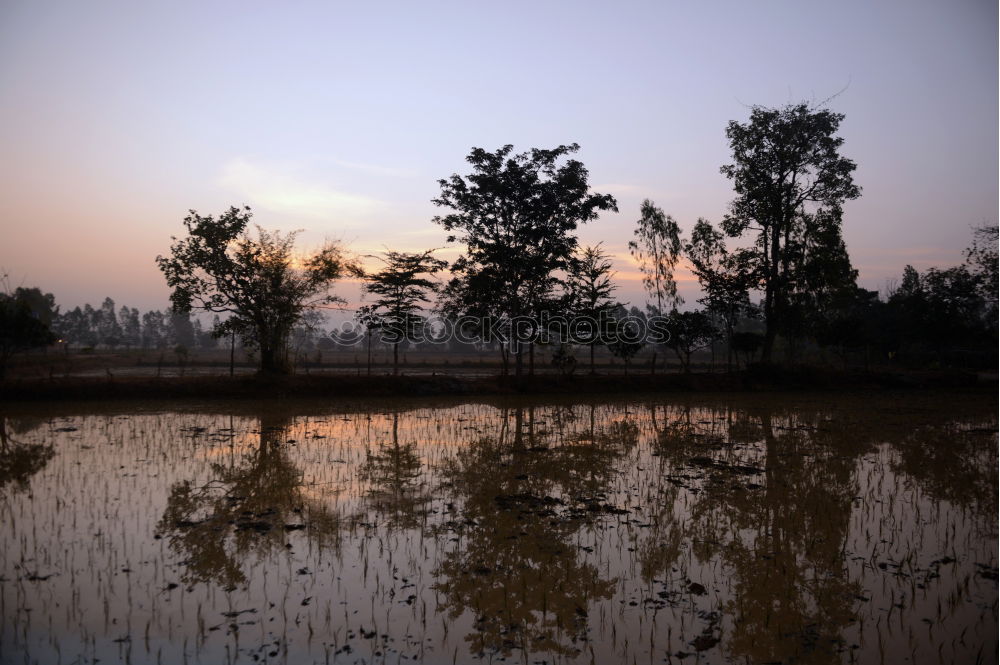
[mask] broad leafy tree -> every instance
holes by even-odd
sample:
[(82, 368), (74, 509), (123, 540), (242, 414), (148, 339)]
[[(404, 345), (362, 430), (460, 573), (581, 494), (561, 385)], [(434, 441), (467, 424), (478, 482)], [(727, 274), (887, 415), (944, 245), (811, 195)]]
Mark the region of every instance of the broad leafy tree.
[(996, 336), (988, 333), (989, 324), (983, 316), (984, 304), (980, 294), (980, 282), (967, 266), (961, 265), (945, 269), (931, 268), (921, 274), (910, 266), (906, 266), (901, 284), (889, 299), (889, 305), (899, 323), (901, 341), (909, 345), (927, 347), (940, 357), (946, 349), (971, 348), (984, 345), (996, 348)]
[[(37, 289), (18, 289), (14, 292), (0, 291), (0, 379), (4, 378), (5, 372), (9, 362), (14, 355), (35, 348), (44, 347), (57, 341), (44, 319), (45, 312), (33, 309), (33, 294)], [(46, 300), (46, 302), (54, 302), (50, 294)]]
[(625, 372), (627, 376), (631, 360), (643, 349), (646, 343), (644, 338), (645, 326), (645, 318), (642, 312), (634, 306), (631, 311), (625, 309), (624, 305), (618, 304), (615, 310), (614, 332), (607, 345), (610, 352), (617, 358), (621, 359), (625, 365)]
[(172, 290), (171, 301), (176, 312), (199, 310), (228, 314), (234, 327), (248, 344), (256, 345), (260, 352), (260, 369), (262, 373), (282, 373), (287, 371), (286, 347), (289, 333), (306, 309), (332, 304), (338, 299), (329, 292), (333, 282), (352, 269), (340, 246), (330, 243), (310, 255), (299, 257), (294, 254), (295, 233), (268, 232), (258, 226), (254, 235), (248, 229), (252, 214), (249, 208), (232, 208), (217, 217), (200, 215), (193, 210), (183, 221), (188, 234), (184, 239), (173, 238), (170, 256), (159, 256), (156, 260)]
[[(466, 250), (451, 267), (454, 277), (448, 289), (448, 311), (476, 316), (488, 316), (507, 322), (517, 318), (535, 316), (557, 282), (556, 271), (565, 270), (577, 246), (576, 230), (578, 225), (596, 219), (600, 211), (618, 211), (613, 196), (590, 192), (588, 171), (579, 160), (563, 159), (579, 150), (578, 144), (514, 153), (512, 145), (505, 145), (494, 152), (475, 147), (466, 158), (472, 168), (472, 173), (440, 180), (441, 193), (432, 203), (452, 211), (433, 220), (449, 232), (449, 242), (462, 242)], [(520, 375), (522, 354), (517, 352), (517, 371)]]
[(800, 340), (814, 337), (832, 320), (843, 316), (843, 309), (851, 309), (858, 290), (856, 283), (858, 272), (852, 266), (841, 233), (840, 209), (818, 211), (815, 215), (806, 214), (801, 234), (791, 243), (786, 308), (782, 324), (789, 351), (794, 353)]
[(681, 362), (684, 372), (690, 373), (691, 357), (695, 352), (709, 347), (714, 339), (718, 337), (718, 331), (709, 316), (705, 312), (699, 311), (680, 312), (674, 309), (669, 315), (667, 321), (671, 335), (664, 345), (673, 351)]
[(748, 296), (752, 278), (741, 268), (740, 253), (730, 253), (725, 244), (724, 235), (704, 219), (699, 219), (692, 231), (690, 239), (685, 245), (685, 253), (701, 286), (703, 295), (699, 302), (723, 320), (727, 345), (727, 365), (731, 370), (733, 355), (733, 337), (738, 320), (754, 311)]
[(743, 268), (758, 281), (757, 287), (764, 291), (763, 310), (766, 326), (762, 355), (764, 361), (770, 361), (775, 338), (787, 321), (796, 267), (795, 258), (802, 245), (818, 237), (816, 225), (825, 223), (829, 231), (831, 217), (838, 221), (837, 234), (827, 234), (825, 242), (836, 244), (833, 235), (839, 240), (839, 220), (843, 202), (859, 197), (861, 190), (853, 181), (855, 163), (840, 154), (844, 139), (836, 135), (844, 116), (825, 109), (814, 109), (804, 102), (777, 109), (753, 107), (748, 123), (730, 122), (726, 131), (734, 161), (720, 169), (732, 181), (736, 195), (721, 226), (730, 237), (752, 236), (752, 249)]

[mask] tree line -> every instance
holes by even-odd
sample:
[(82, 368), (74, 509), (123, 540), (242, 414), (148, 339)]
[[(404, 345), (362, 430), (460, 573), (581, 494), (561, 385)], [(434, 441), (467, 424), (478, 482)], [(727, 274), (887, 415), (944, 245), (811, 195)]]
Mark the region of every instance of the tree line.
[[(672, 353), (687, 371), (695, 353), (721, 341), (729, 365), (757, 358), (764, 363), (801, 360), (805, 351), (819, 348), (847, 359), (849, 354), (880, 362), (995, 362), (997, 334), (997, 226), (977, 227), (963, 265), (920, 272), (909, 266), (882, 294), (861, 288), (842, 236), (844, 205), (862, 194), (853, 176), (857, 164), (842, 154), (841, 114), (800, 102), (779, 108), (752, 107), (748, 121), (731, 121), (725, 129), (733, 158), (719, 170), (732, 182), (734, 195), (721, 221), (698, 220), (685, 237), (678, 222), (650, 200), (643, 201), (628, 249), (642, 273), (647, 299), (642, 309), (617, 301), (611, 260), (601, 245), (580, 247), (577, 228), (619, 208), (614, 196), (591, 191), (588, 170), (575, 157), (577, 143), (517, 153), (511, 144), (492, 151), (474, 147), (466, 159), (472, 172), (438, 180), (440, 193), (431, 201), (443, 211), (432, 219), (462, 251), (450, 265), (434, 256), (435, 249), (418, 252), (386, 251), (369, 270), (335, 242), (304, 258), (294, 252), (295, 236), (251, 227), (252, 210), (233, 207), (217, 217), (191, 212), (184, 220), (186, 236), (174, 239), (169, 253), (155, 259), (172, 291), (169, 325), (196, 311), (214, 313), (211, 335), (236, 337), (259, 352), (261, 372), (286, 372), (292, 332), (309, 322), (313, 312), (342, 302), (330, 290), (335, 281), (348, 276), (363, 279), (365, 301), (354, 317), (370, 347), (374, 339), (391, 345), (397, 368), (399, 347), (426, 338), (427, 314), (433, 311), (464, 341), (497, 348), (504, 370), (520, 375), (534, 371), (536, 347), (543, 346), (551, 363), (563, 369), (574, 366), (577, 349), (586, 349), (593, 370), (595, 349), (603, 346), (626, 363), (647, 344)], [(99, 310), (67, 312), (59, 333), (134, 344), (152, 343), (158, 323), (126, 308), (116, 314), (108, 300)], [(684, 260), (702, 287), (696, 308), (684, 308), (673, 274)], [(634, 334), (638, 329), (664, 331), (658, 336)]]

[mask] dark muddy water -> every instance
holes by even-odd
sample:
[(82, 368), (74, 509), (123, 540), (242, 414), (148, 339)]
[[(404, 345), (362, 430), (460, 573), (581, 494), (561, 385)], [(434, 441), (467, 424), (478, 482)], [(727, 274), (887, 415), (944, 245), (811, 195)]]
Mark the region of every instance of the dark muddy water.
[(771, 397), (637, 398), (589, 402), (389, 403), (341, 406), (296, 401), (264, 406), (166, 404), (105, 410), (71, 405), (4, 412), (0, 465), (0, 662), (7, 663), (409, 663), (513, 662), (518, 663), (937, 663), (998, 661), (997, 414), (995, 401), (965, 396)]

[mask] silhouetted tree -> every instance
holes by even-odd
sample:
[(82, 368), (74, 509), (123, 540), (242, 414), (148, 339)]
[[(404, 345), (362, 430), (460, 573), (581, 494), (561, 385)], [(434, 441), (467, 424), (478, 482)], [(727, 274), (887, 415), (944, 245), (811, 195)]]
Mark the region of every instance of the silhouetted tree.
[(18, 301), (26, 304), (33, 316), (45, 325), (51, 328), (59, 315), (59, 308), (55, 303), (55, 296), (51, 293), (45, 293), (36, 287), (18, 287), (14, 290), (13, 297)]
[(673, 351), (681, 362), (685, 374), (690, 372), (691, 356), (697, 351), (708, 347), (718, 335), (718, 331), (710, 318), (706, 313), (699, 311), (681, 312), (674, 310), (668, 315), (667, 324), (671, 335), (664, 345)]
[(727, 368), (731, 369), (733, 353), (733, 337), (735, 327), (740, 318), (754, 311), (749, 299), (750, 275), (741, 269), (738, 259), (727, 250), (722, 232), (715, 230), (707, 220), (699, 218), (685, 247), (685, 252), (692, 265), (692, 270), (698, 279), (704, 295), (699, 302), (722, 319), (725, 329), (727, 348)]
[(634, 307), (630, 313), (624, 306), (619, 304), (616, 308), (614, 314), (614, 330), (607, 345), (610, 352), (625, 363), (625, 374), (628, 375), (629, 367), (632, 358), (640, 352), (645, 346), (644, 332), (645, 328), (645, 322), (641, 311)]
[(18, 297), (17, 292), (11, 293), (4, 289), (0, 294), (0, 379), (4, 378), (9, 361), (14, 355), (34, 348), (43, 347), (53, 343), (56, 339), (49, 328), (33, 310), (30, 297)]
[[(731, 237), (739, 237), (748, 232), (755, 235), (743, 269), (754, 277), (764, 292), (763, 310), (766, 326), (762, 360), (770, 362), (775, 338), (785, 324), (797, 268), (794, 258), (803, 252), (803, 244), (812, 242), (819, 252), (838, 249), (841, 207), (844, 202), (859, 197), (861, 190), (853, 181), (854, 162), (838, 154), (844, 140), (835, 135), (844, 116), (825, 109), (815, 110), (804, 102), (775, 109), (754, 106), (748, 123), (730, 122), (726, 130), (735, 162), (721, 167), (722, 173), (732, 180), (737, 197), (731, 202), (729, 213), (722, 222), (723, 230)], [(827, 246), (819, 246), (820, 235)]]
[(645, 199), (641, 206), (641, 216), (634, 231), (636, 238), (628, 243), (630, 252), (636, 260), (643, 275), (643, 284), (646, 290), (656, 300), (656, 315), (666, 314), (665, 305), (673, 310), (684, 301), (678, 294), (673, 272), (680, 258), (682, 246), (679, 227), (675, 220), (653, 204), (651, 200)]
[(816, 341), (821, 345), (838, 349), (846, 367), (850, 350), (864, 349), (866, 367), (869, 359), (869, 348), (879, 343), (883, 324), (880, 311), (885, 305), (878, 300), (878, 293), (859, 288), (853, 290), (842, 292), (816, 318), (813, 325)]
[(179, 345), (189, 349), (195, 345), (196, 338), (193, 324), (189, 312), (184, 312), (170, 311), (166, 313), (165, 320), (169, 321), (170, 333), (170, 338), (173, 345)]
[(763, 344), (763, 336), (758, 333), (750, 331), (734, 332), (732, 339), (733, 350), (737, 355), (742, 354), (744, 358), (744, 364), (750, 364)]
[(825, 322), (837, 317), (839, 308), (853, 306), (858, 292), (856, 281), (858, 272), (851, 264), (841, 233), (840, 210), (821, 211), (809, 217), (806, 227), (811, 231), (802, 236), (796, 244), (796, 251), (791, 260), (791, 278), (789, 286), (789, 310), (788, 335), (794, 343), (796, 337), (793, 333), (797, 330), (800, 336), (815, 336), (817, 329), (823, 326)]
[(126, 306), (122, 306), (119, 311), (118, 317), (122, 343), (128, 348), (139, 346), (141, 342), (141, 327), (139, 311), (134, 308), (130, 308)]
[[(460, 241), (466, 245), (465, 253), (451, 266), (454, 278), (447, 292), (448, 304), (445, 309), (475, 316), (491, 316), (507, 322), (518, 317), (530, 317), (556, 281), (555, 272), (565, 268), (577, 245), (574, 232), (579, 224), (595, 219), (602, 210), (618, 211), (613, 196), (589, 193), (588, 171), (580, 161), (570, 159), (560, 165), (558, 160), (579, 150), (577, 143), (548, 150), (540, 149), (514, 155), (511, 144), (492, 152), (475, 147), (467, 158), (474, 172), (464, 177), (455, 174), (439, 181), (441, 193), (432, 203), (455, 211), (433, 219), (451, 234), (448, 242)], [(522, 358), (517, 344), (517, 374), (521, 374)]]
[(571, 263), (567, 279), (567, 285), (572, 303), (571, 307), (574, 317), (592, 322), (588, 344), (590, 353), (590, 373), (595, 374), (595, 349), (598, 344), (605, 343), (610, 337), (614, 323), (612, 314), (618, 305), (610, 296), (617, 289), (611, 280), (613, 273), (610, 258), (599, 245), (585, 247)]
[(73, 309), (65, 312), (58, 316), (54, 324), (54, 332), (61, 338), (68, 343), (80, 343), (87, 333), (87, 323), (86, 318), (81, 308), (78, 306)]
[(198, 215), (193, 209), (183, 221), (189, 237), (174, 240), (169, 257), (158, 256), (156, 261), (172, 290), (171, 301), (176, 312), (189, 312), (195, 309), (229, 314), (246, 341), (260, 350), (260, 370), (264, 373), (281, 373), (287, 371), (285, 352), (289, 333), (305, 309), (330, 304), (338, 300), (328, 292), (332, 283), (351, 268), (338, 244), (329, 243), (318, 251), (299, 260), (293, 255), (294, 233), (268, 232), (258, 226), (255, 238), (246, 230), (252, 215), (249, 206), (242, 209), (232, 207), (217, 218)]
[(966, 264), (973, 275), (978, 279), (980, 295), (984, 302), (984, 316), (988, 325), (995, 332), (997, 328), (998, 278), (998, 262), (998, 225), (988, 226), (984, 225), (973, 229), (973, 240), (971, 245), (965, 250)]
[(95, 317), (98, 342), (105, 345), (110, 348), (113, 349), (122, 343), (122, 330), (118, 322), (116, 309), (114, 300), (107, 296), (101, 306), (101, 308), (95, 311)]
[(432, 257), (433, 249), (422, 253), (410, 253), (387, 251), (383, 257), (377, 257), (385, 266), (378, 272), (364, 274), (364, 291), (377, 297), (368, 310), (372, 324), (382, 332), (384, 337), (393, 346), (393, 373), (398, 375), (398, 350), (401, 342), (415, 340), (415, 334), (425, 319), (419, 313), (422, 303), (430, 302), (430, 294), (438, 291), (438, 283), (428, 277), (447, 268), (447, 262)]
[[(945, 269), (931, 268), (921, 275), (911, 266), (906, 267), (900, 286), (890, 298), (889, 303), (899, 321), (904, 341), (918, 345), (927, 344), (939, 357), (947, 347), (977, 346), (977, 342), (987, 341), (987, 324), (983, 314), (984, 303), (980, 295), (980, 283), (976, 276), (963, 265)], [(995, 334), (989, 342), (995, 350)]]
[(167, 343), (165, 332), (164, 317), (162, 312), (156, 310), (152, 310), (145, 313), (142, 317), (141, 340), (143, 348), (151, 348), (155, 349), (164, 348)]

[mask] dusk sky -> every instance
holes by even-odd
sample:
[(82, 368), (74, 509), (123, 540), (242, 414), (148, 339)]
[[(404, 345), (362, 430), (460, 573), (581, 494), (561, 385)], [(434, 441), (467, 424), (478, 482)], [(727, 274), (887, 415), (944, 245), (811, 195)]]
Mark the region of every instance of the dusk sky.
[[(602, 242), (616, 257), (621, 299), (638, 305), (644, 299), (626, 248), (643, 198), (651, 198), (688, 232), (700, 215), (717, 223), (734, 194), (718, 168), (730, 160), (724, 129), (728, 120), (747, 120), (751, 105), (778, 106), (803, 100), (822, 102), (845, 115), (843, 154), (855, 160), (863, 197), (846, 205), (844, 235), (863, 287), (881, 288), (909, 262), (919, 268), (957, 264), (975, 225), (998, 223), (997, 0), (846, 2), (472, 2), (52, 2), (3, 0), (0, 4), (0, 265), (13, 286), (40, 286), (66, 308), (112, 296), (120, 306), (167, 307), (168, 290), (153, 258), (167, 251), (189, 207), (213, 215), (232, 205), (249, 204), (264, 228), (300, 229), (303, 248), (341, 238), (355, 254), (445, 246), (445, 233), (431, 221), (440, 178), (469, 172), (464, 159), (473, 145), (492, 150), (510, 142), (519, 150), (578, 142), (595, 191), (616, 195), (620, 209), (580, 229), (582, 243)], [(693, 303), (697, 284), (686, 280), (680, 291)]]

